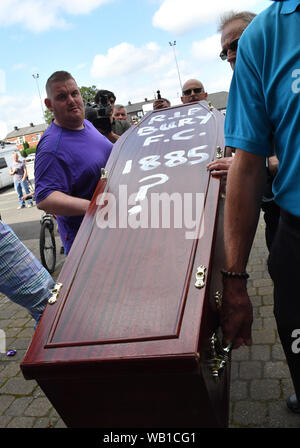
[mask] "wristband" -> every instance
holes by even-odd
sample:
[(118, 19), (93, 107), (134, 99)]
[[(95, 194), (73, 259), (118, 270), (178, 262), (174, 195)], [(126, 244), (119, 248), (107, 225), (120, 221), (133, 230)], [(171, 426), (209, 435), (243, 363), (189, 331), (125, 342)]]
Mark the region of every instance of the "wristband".
[(224, 270), (223, 268), (221, 271), (222, 276), (228, 278), (236, 278), (243, 279), (247, 280), (249, 278), (249, 274), (246, 271), (238, 273)]

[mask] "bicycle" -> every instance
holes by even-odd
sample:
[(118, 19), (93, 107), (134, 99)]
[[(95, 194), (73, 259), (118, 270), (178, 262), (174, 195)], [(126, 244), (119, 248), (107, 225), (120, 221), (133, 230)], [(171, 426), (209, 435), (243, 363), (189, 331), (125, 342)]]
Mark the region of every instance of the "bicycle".
[(41, 225), (40, 234), (40, 256), (42, 265), (47, 269), (50, 274), (54, 273), (56, 262), (56, 245), (54, 232), (55, 224), (53, 215), (46, 213), (45, 212), (42, 216), (40, 221)]

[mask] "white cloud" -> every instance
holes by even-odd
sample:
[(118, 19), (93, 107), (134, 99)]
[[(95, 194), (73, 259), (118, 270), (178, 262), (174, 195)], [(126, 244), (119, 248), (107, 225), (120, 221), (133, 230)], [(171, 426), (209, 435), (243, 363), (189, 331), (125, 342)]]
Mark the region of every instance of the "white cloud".
[(193, 57), (202, 60), (206, 62), (210, 60), (214, 60), (218, 58), (218, 54), (220, 53), (220, 34), (216, 34), (197, 42), (193, 42), (191, 52)]
[(75, 70), (81, 70), (85, 68), (86, 66), (87, 68), (87, 63), (79, 63), (81, 64), (77, 64), (75, 67)]
[(151, 42), (139, 48), (126, 42), (123, 42), (116, 46), (109, 49), (106, 55), (100, 54), (95, 56), (92, 64), (91, 75), (94, 78), (113, 78), (131, 74), (136, 72), (160, 70), (169, 65), (171, 61), (171, 55), (169, 51), (162, 51), (156, 43)]
[(162, 4), (153, 17), (152, 24), (156, 27), (173, 33), (180, 34), (184, 33), (200, 25), (212, 23), (217, 23), (221, 14), (230, 10), (240, 11), (245, 10), (249, 10), (255, 12), (259, 12), (270, 4), (270, 0), (210, 0), (207, 2), (196, 0), (164, 0)]
[(26, 29), (36, 32), (41, 32), (53, 28), (58, 28), (67, 27), (68, 23), (64, 17), (67, 14), (73, 15), (86, 14), (103, 4), (114, 0), (50, 0), (1, 0), (0, 5), (0, 26), (20, 25)]
[(11, 132), (14, 128), (14, 126), (22, 127), (24, 126), (28, 126), (30, 122), (37, 124), (43, 123), (42, 113), (40, 100), (38, 96), (29, 97), (25, 95), (11, 96), (6, 95), (0, 97), (0, 102), (1, 118), (2, 122), (0, 122), (0, 131), (1, 133), (5, 131), (5, 135), (1, 134), (1, 138), (4, 138), (6, 136), (7, 132)]
[(14, 71), (23, 70), (25, 67), (26, 69), (26, 64), (24, 63), (17, 63), (13, 65), (11, 69)]
[[(168, 46), (161, 48), (154, 41), (140, 47), (124, 42), (114, 47), (109, 49), (106, 54), (96, 55), (92, 64), (91, 73), (98, 88), (112, 90), (115, 94), (118, 102), (126, 105), (128, 101), (137, 102), (153, 98), (159, 89), (162, 96), (171, 99), (182, 96), (178, 72), (172, 49)], [(229, 65), (219, 60), (218, 55), (220, 51), (220, 35), (216, 34), (200, 41), (194, 42), (189, 51), (182, 57), (179, 52), (177, 60), (182, 84), (188, 79), (195, 78), (203, 82), (208, 93), (224, 90), (228, 91), (232, 74)]]

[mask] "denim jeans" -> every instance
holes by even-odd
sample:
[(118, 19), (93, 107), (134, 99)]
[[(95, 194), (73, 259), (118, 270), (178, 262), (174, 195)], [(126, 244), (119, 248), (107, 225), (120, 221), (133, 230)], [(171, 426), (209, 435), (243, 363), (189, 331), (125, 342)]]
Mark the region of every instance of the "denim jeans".
[[(15, 189), (18, 195), (20, 205), (24, 207), (25, 203), (22, 198), (23, 194), (23, 188), (25, 192), (25, 194), (29, 194), (30, 193), (27, 180), (23, 181), (15, 181), (14, 184)], [(31, 204), (33, 203), (32, 199), (28, 199), (28, 203)]]

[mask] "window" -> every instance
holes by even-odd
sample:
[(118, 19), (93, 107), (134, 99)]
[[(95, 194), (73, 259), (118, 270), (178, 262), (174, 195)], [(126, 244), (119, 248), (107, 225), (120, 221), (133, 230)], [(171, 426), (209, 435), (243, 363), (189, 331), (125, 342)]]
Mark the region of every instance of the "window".
[(7, 166), (7, 165), (6, 161), (4, 157), (1, 157), (0, 160), (0, 169), (6, 168)]

